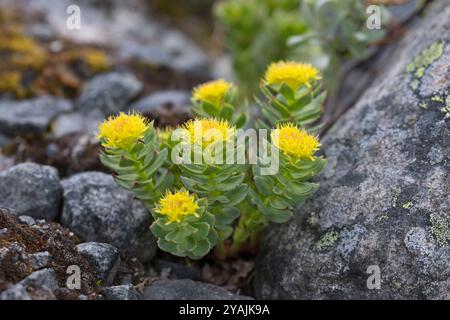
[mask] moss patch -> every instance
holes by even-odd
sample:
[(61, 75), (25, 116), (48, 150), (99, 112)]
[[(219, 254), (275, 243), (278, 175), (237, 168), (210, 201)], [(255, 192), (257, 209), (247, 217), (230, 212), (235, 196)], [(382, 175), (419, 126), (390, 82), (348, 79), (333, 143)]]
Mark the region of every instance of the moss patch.
[[(60, 287), (64, 287), (67, 279), (66, 269), (71, 265), (78, 265), (83, 273), (81, 284), (82, 288), (77, 292), (89, 295), (98, 291), (95, 274), (88, 260), (79, 254), (76, 247), (78, 240), (74, 235), (69, 233), (69, 231), (54, 223), (49, 223), (48, 228), (45, 229), (20, 223), (15, 216), (0, 208), (0, 229), (7, 229), (0, 236), (0, 248), (7, 248), (15, 244), (20, 247), (24, 248), (26, 254), (31, 254), (43, 251), (48, 251), (52, 257), (51, 266), (55, 271)], [(27, 259), (17, 259), (17, 255), (13, 254), (12, 250), (7, 251), (11, 256), (0, 260), (0, 283), (10, 282), (14, 283), (21, 280), (27, 276), (33, 271)]]
[(64, 96), (75, 96), (83, 81), (88, 79), (95, 74), (109, 69), (110, 63), (106, 53), (100, 49), (86, 46), (74, 45), (67, 41), (59, 40), (61, 47), (57, 52), (50, 50), (51, 41), (37, 41), (26, 34), (19, 15), (0, 10), (0, 93), (8, 93), (17, 98), (24, 98), (44, 94)]

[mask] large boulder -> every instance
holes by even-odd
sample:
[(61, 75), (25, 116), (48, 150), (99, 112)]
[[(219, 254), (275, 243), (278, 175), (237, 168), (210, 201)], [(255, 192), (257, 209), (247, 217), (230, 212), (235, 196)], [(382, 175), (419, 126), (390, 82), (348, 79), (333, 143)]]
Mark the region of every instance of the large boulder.
[(321, 187), (315, 196), (299, 209), (292, 221), (287, 224), (270, 228), (265, 237), (256, 272), (255, 289), (257, 298), (293, 299), (450, 299), (450, 220), (450, 8), (446, 0), (435, 2), (424, 17), (415, 23), (408, 35), (400, 42), (390, 61), (386, 61), (384, 71), (355, 106), (336, 123), (323, 139), (324, 152), (330, 163), (320, 177)]
[(151, 216), (147, 209), (139, 201), (134, 199), (133, 194), (119, 187), (114, 181), (111, 175), (99, 172), (85, 172), (73, 176), (62, 181), (64, 192), (64, 202), (61, 223), (70, 229), (85, 241), (91, 241), (108, 243), (116, 247), (123, 253), (127, 253), (138, 256), (143, 261), (147, 261), (152, 258), (156, 250), (156, 241), (149, 228), (151, 223)]
[(35, 164), (36, 163), (22, 163), (0, 173), (0, 207), (10, 208), (18, 215), (27, 215), (39, 219), (54, 220), (59, 216), (59, 212), (62, 199), (62, 189), (57, 170), (53, 167)]

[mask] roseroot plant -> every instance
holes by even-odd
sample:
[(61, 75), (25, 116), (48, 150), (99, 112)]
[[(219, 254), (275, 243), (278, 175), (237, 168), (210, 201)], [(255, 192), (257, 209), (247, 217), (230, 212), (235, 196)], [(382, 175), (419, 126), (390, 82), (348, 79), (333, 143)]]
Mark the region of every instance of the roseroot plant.
[(272, 128), (280, 123), (288, 122), (292, 122), (301, 127), (314, 123), (320, 118), (322, 106), (326, 97), (326, 93), (322, 89), (321, 77), (319, 75), (319, 70), (308, 64), (299, 63), (292, 61), (272, 63), (268, 68), (261, 85), (261, 89), (267, 101), (262, 101), (256, 99), (261, 108), (262, 118), (255, 121), (257, 126), (263, 128)]
[(216, 256), (221, 257), (237, 254), (244, 246), (256, 245), (261, 231), (271, 223), (284, 223), (291, 218), (296, 207), (313, 194), (319, 185), (310, 180), (322, 171), (326, 163), (324, 158), (316, 155), (320, 147), (319, 140), (308, 126), (319, 118), (324, 95), (321, 91), (321, 77), (318, 71), (310, 65), (290, 61), (271, 64), (260, 84), (267, 101), (260, 101), (263, 118), (256, 122), (261, 129), (243, 128), (249, 118), (233, 97), (237, 94), (237, 86), (220, 79), (194, 88), (192, 100), (194, 113), (197, 117), (174, 129), (154, 129), (153, 124), (137, 113), (121, 113), (106, 120), (99, 127), (99, 139), (103, 147), (100, 157), (102, 163), (114, 172), (114, 177), (119, 185), (130, 191), (148, 207), (154, 220), (150, 229), (158, 239), (158, 245), (160, 249), (178, 256), (199, 259), (216, 247)]

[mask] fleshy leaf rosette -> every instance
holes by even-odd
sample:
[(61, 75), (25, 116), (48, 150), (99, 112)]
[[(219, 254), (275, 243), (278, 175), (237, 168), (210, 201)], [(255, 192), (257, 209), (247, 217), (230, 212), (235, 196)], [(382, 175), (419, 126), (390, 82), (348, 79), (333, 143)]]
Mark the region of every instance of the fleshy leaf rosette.
[(322, 85), (319, 70), (308, 64), (301, 63), (290, 61), (286, 62), (280, 61), (269, 66), (261, 85), (261, 90), (265, 97), (265, 102), (257, 98), (257, 102), (261, 109), (262, 118), (256, 121), (257, 126), (261, 128), (271, 128), (280, 123), (287, 122), (292, 122), (302, 127), (313, 124), (320, 118), (322, 110), (322, 105), (327, 95), (322, 90)]
[(181, 189), (175, 192), (167, 192), (152, 211), (154, 219), (151, 230), (158, 239), (158, 246), (162, 250), (181, 257), (188, 257), (192, 259), (199, 259), (206, 255), (216, 244), (218, 239), (217, 233), (214, 228), (215, 222), (215, 216), (208, 212), (208, 203), (206, 199), (197, 199), (195, 195), (191, 194), (186, 190)]
[[(226, 120), (211, 119), (200, 119), (188, 122), (185, 126), (192, 142), (192, 159), (202, 159), (202, 163), (198, 164), (194, 163), (180, 165), (181, 175), (180, 179), (185, 188), (201, 197), (207, 198), (209, 211), (215, 216), (216, 220), (215, 226), (221, 239), (225, 239), (229, 237), (233, 231), (232, 224), (235, 219), (240, 216), (240, 211), (237, 207), (247, 196), (247, 185), (244, 183), (246, 166), (238, 164), (226, 164), (226, 157), (230, 156), (236, 159), (236, 147), (234, 143), (227, 151), (226, 144), (235, 138), (235, 127), (229, 124)], [(214, 151), (217, 146), (222, 153), (220, 163), (208, 162), (204, 158), (205, 148)], [(216, 130), (216, 132), (221, 134), (210, 140), (205, 138), (208, 136), (208, 130)], [(196, 126), (200, 126), (199, 141), (196, 141), (195, 134)], [(212, 152), (210, 157), (214, 158), (215, 154)]]
[(326, 160), (322, 157), (318, 157), (314, 155), (320, 148), (320, 144), (317, 138), (311, 134), (307, 133), (305, 129), (301, 129), (296, 125), (292, 123), (287, 124), (279, 125), (271, 134), (272, 142), (279, 151), (279, 172), (275, 175), (261, 175), (261, 171), (259, 166), (254, 166), (253, 170), (254, 182), (255, 188), (250, 190), (252, 200), (264, 217), (269, 221), (275, 223), (283, 223), (287, 221), (292, 217), (294, 209), (306, 199), (310, 197), (317, 189), (319, 185), (308, 181), (321, 172), (326, 164)]
[(236, 88), (233, 84), (222, 79), (211, 81), (200, 85), (194, 88), (191, 101), (192, 103), (192, 111), (197, 117), (208, 118), (215, 118), (225, 120), (231, 124), (235, 125), (238, 128), (244, 127), (247, 122), (247, 116), (245, 112), (240, 112), (236, 106), (237, 100), (237, 92)]
[(114, 177), (117, 184), (124, 188), (133, 192), (136, 198), (140, 199), (148, 208), (152, 208), (154, 204), (161, 196), (166, 188), (172, 185), (173, 179), (172, 175), (164, 166), (168, 156), (168, 149), (160, 149), (157, 136), (152, 124), (140, 115), (136, 113), (127, 114), (121, 113), (117, 116), (112, 116), (100, 125), (99, 130), (99, 138), (103, 147), (100, 155), (100, 159), (103, 164), (114, 172)]

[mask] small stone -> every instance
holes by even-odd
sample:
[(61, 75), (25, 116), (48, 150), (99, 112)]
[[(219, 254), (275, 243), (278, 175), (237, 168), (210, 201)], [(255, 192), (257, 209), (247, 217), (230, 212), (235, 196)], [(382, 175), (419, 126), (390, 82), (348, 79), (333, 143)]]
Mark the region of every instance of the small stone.
[(134, 199), (133, 194), (123, 189), (117, 185), (111, 175), (99, 172), (85, 172), (73, 176), (62, 181), (64, 192), (64, 201), (61, 223), (72, 231), (85, 241), (91, 241), (108, 243), (119, 249), (123, 253), (137, 256), (142, 261), (148, 261), (154, 256), (156, 249), (156, 241), (149, 228), (151, 224), (151, 215), (141, 202)]
[(31, 300), (31, 298), (25, 288), (23, 284), (17, 284), (13, 286), (0, 293), (0, 300)]
[(62, 189), (57, 170), (53, 167), (35, 164), (36, 163), (22, 163), (0, 173), (0, 205), (12, 209), (14, 214), (21, 215), (27, 215), (36, 218), (44, 219), (49, 221), (54, 220), (58, 217), (60, 204), (62, 199)]
[(69, 111), (72, 107), (71, 103), (67, 100), (48, 96), (44, 96), (27, 100), (15, 101), (0, 101), (0, 132), (12, 136), (18, 134), (28, 134), (33, 133), (37, 134), (45, 132), (49, 126), (51, 122), (58, 114)]
[(106, 300), (140, 300), (141, 298), (140, 294), (137, 292), (131, 284), (127, 284), (129, 285), (122, 285), (104, 288), (103, 291), (104, 297), (105, 295)]
[(144, 294), (143, 296), (145, 300), (251, 300), (252, 298), (231, 293), (223, 288), (213, 285), (185, 279), (186, 280), (159, 280), (154, 282), (144, 290)]
[(142, 89), (142, 85), (132, 74), (126, 73), (118, 73), (114, 72), (112, 73), (102, 74), (95, 77), (86, 84), (77, 103), (77, 109), (85, 113), (95, 110), (99, 110), (106, 116), (125, 110), (131, 100), (137, 96)]
[(32, 254), (30, 256), (33, 269), (36, 270), (44, 268), (49, 266), (51, 260), (51, 256), (49, 252), (45, 251), (46, 252), (40, 252)]
[(21, 216), (18, 217), (18, 218), (21, 223), (31, 226), (35, 224), (36, 224), (35, 218), (34, 220), (32, 217), (23, 215)]
[(26, 287), (31, 286), (38, 288), (47, 289), (52, 290), (58, 288), (58, 283), (56, 277), (55, 271), (49, 268), (47, 269), (40, 270), (32, 273), (19, 283)]
[(104, 116), (100, 110), (95, 110), (86, 113), (76, 112), (60, 114), (55, 120), (52, 125), (52, 131), (53, 135), (57, 138), (73, 133), (79, 133), (94, 134), (97, 130), (99, 124), (104, 120)]
[(108, 286), (112, 284), (117, 273), (120, 263), (120, 258), (119, 251), (114, 247), (105, 243), (89, 242), (77, 245), (77, 250), (80, 254), (84, 256), (90, 261), (96, 272), (98, 280), (100, 280), (103, 286)]

